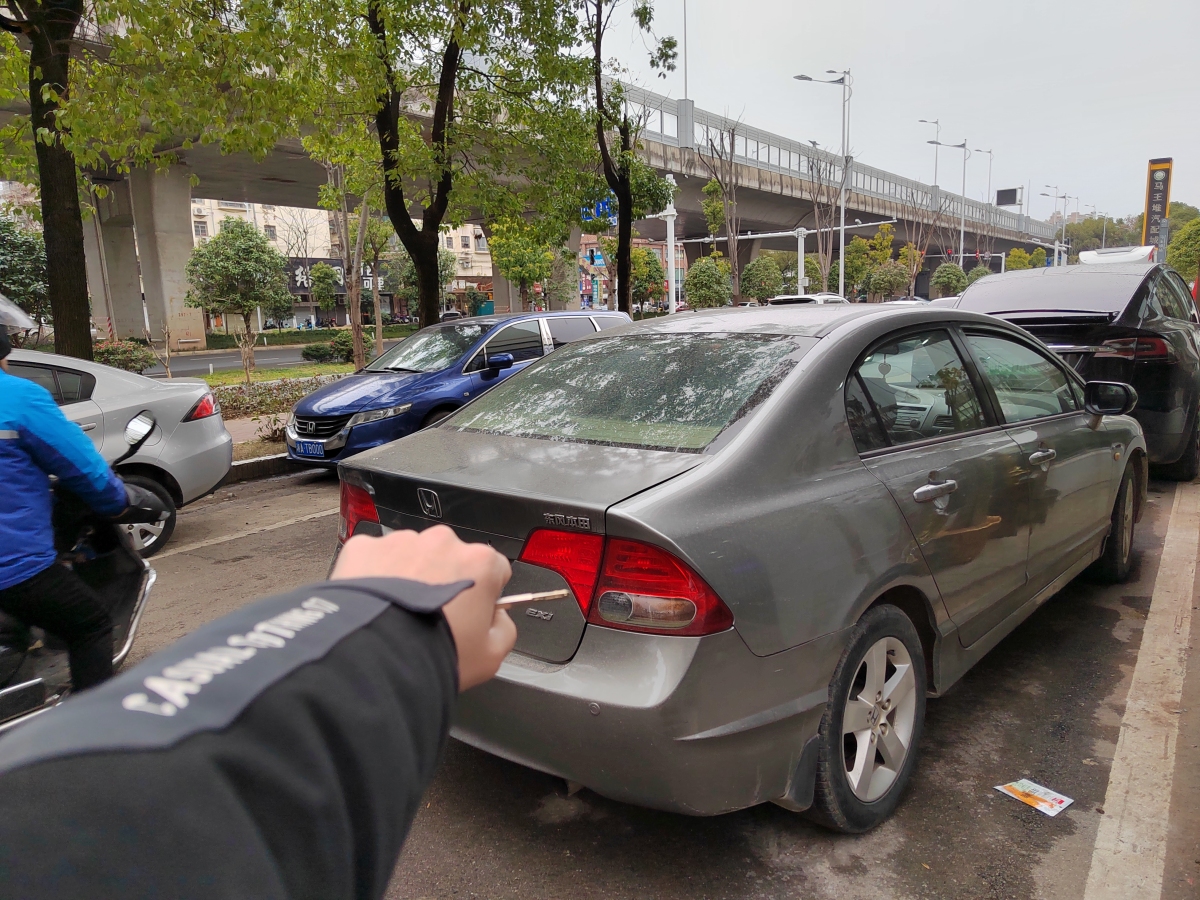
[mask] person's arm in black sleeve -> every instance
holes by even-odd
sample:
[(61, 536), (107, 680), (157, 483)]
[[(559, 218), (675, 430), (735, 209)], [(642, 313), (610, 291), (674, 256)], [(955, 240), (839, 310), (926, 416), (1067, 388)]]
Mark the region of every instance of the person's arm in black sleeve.
[[(514, 635), (507, 617), (481, 615), (508, 576), (497, 579), (459, 565), (414, 572), (438, 584), (379, 578), (327, 582), (257, 603), (208, 625), (121, 676), (0, 739), (0, 896), (122, 898), (375, 898), (383, 896), (397, 855), (446, 738), (459, 676), (467, 686), (491, 675)], [(427, 552), (445, 533), (380, 538), (379, 546)], [(366, 556), (348, 543), (350, 573), (377, 576), (379, 565), (353, 565)], [(445, 583), (454, 574), (477, 575), (471, 582)], [(481, 670), (470, 665), (487, 654), (491, 660)], [(494, 644), (481, 652), (481, 638)]]

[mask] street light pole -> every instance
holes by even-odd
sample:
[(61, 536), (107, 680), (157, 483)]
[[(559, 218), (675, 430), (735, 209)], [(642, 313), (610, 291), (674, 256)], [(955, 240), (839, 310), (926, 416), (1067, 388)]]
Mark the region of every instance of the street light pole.
[(841, 79), (843, 90), (842, 115), (842, 160), (843, 168), (840, 197), (839, 256), (839, 295), (845, 299), (846, 294), (845, 277), (845, 216), (846, 186), (851, 174), (851, 165), (848, 156), (848, 105), (850, 97), (849, 91), (850, 73), (848, 68), (842, 74)]
[(667, 257), (669, 301), (668, 310), (669, 314), (674, 314), (676, 310), (677, 287), (676, 282), (676, 262), (675, 223), (677, 212), (674, 202), (674, 196), (675, 180), (673, 174), (668, 173), (665, 178), (672, 186), (673, 191), (671, 200), (661, 215), (666, 222), (667, 236)]
[[(965, 226), (966, 192), (965, 186), (967, 162), (971, 153), (967, 146), (967, 142), (965, 138), (960, 144), (951, 145), (937, 144), (951, 148), (963, 150), (963, 169), (961, 198), (960, 231), (959, 265), (962, 269), (965, 264)], [(932, 144), (939, 142), (928, 141)]]
[(842, 160), (842, 175), (839, 192), (839, 275), (838, 284), (840, 296), (845, 297), (845, 286), (844, 282), (845, 270), (844, 258), (845, 240), (845, 216), (846, 188), (851, 172), (851, 164), (848, 156), (849, 136), (849, 125), (848, 106), (852, 93), (852, 79), (849, 68), (839, 73), (835, 70), (827, 70), (826, 74), (836, 74), (838, 78), (827, 80), (818, 80), (804, 74), (793, 76), (795, 80), (840, 85), (842, 89), (841, 162)]
[(688, 99), (688, 49), (687, 26), (687, 0), (683, 0), (683, 95), (684, 99)]
[(940, 119), (931, 120), (919, 119), (920, 123), (935, 125), (935, 164), (933, 185), (938, 187), (938, 160), (940, 148), (940, 134)]

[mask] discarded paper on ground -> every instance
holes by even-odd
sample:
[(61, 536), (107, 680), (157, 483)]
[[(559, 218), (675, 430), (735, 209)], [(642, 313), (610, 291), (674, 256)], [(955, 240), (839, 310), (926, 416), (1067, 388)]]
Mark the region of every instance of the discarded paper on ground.
[(1074, 802), (1072, 799), (1026, 779), (1022, 779), (1017, 781), (994, 787), (999, 791), (1021, 801), (1047, 815), (1053, 817)]

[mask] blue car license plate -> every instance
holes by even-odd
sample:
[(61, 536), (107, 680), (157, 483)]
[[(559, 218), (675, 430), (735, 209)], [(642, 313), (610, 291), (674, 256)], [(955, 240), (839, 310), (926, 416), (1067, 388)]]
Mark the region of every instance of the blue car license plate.
[(296, 451), (299, 455), (317, 457), (324, 457), (324, 446), (321, 442), (298, 440), (296, 443)]

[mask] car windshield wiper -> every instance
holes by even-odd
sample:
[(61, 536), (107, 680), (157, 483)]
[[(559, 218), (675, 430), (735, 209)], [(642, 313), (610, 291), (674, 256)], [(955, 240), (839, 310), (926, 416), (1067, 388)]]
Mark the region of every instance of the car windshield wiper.
[(421, 370), (417, 370), (415, 369), (398, 366), (386, 366), (385, 369), (389, 371), (402, 372), (421, 373)]

